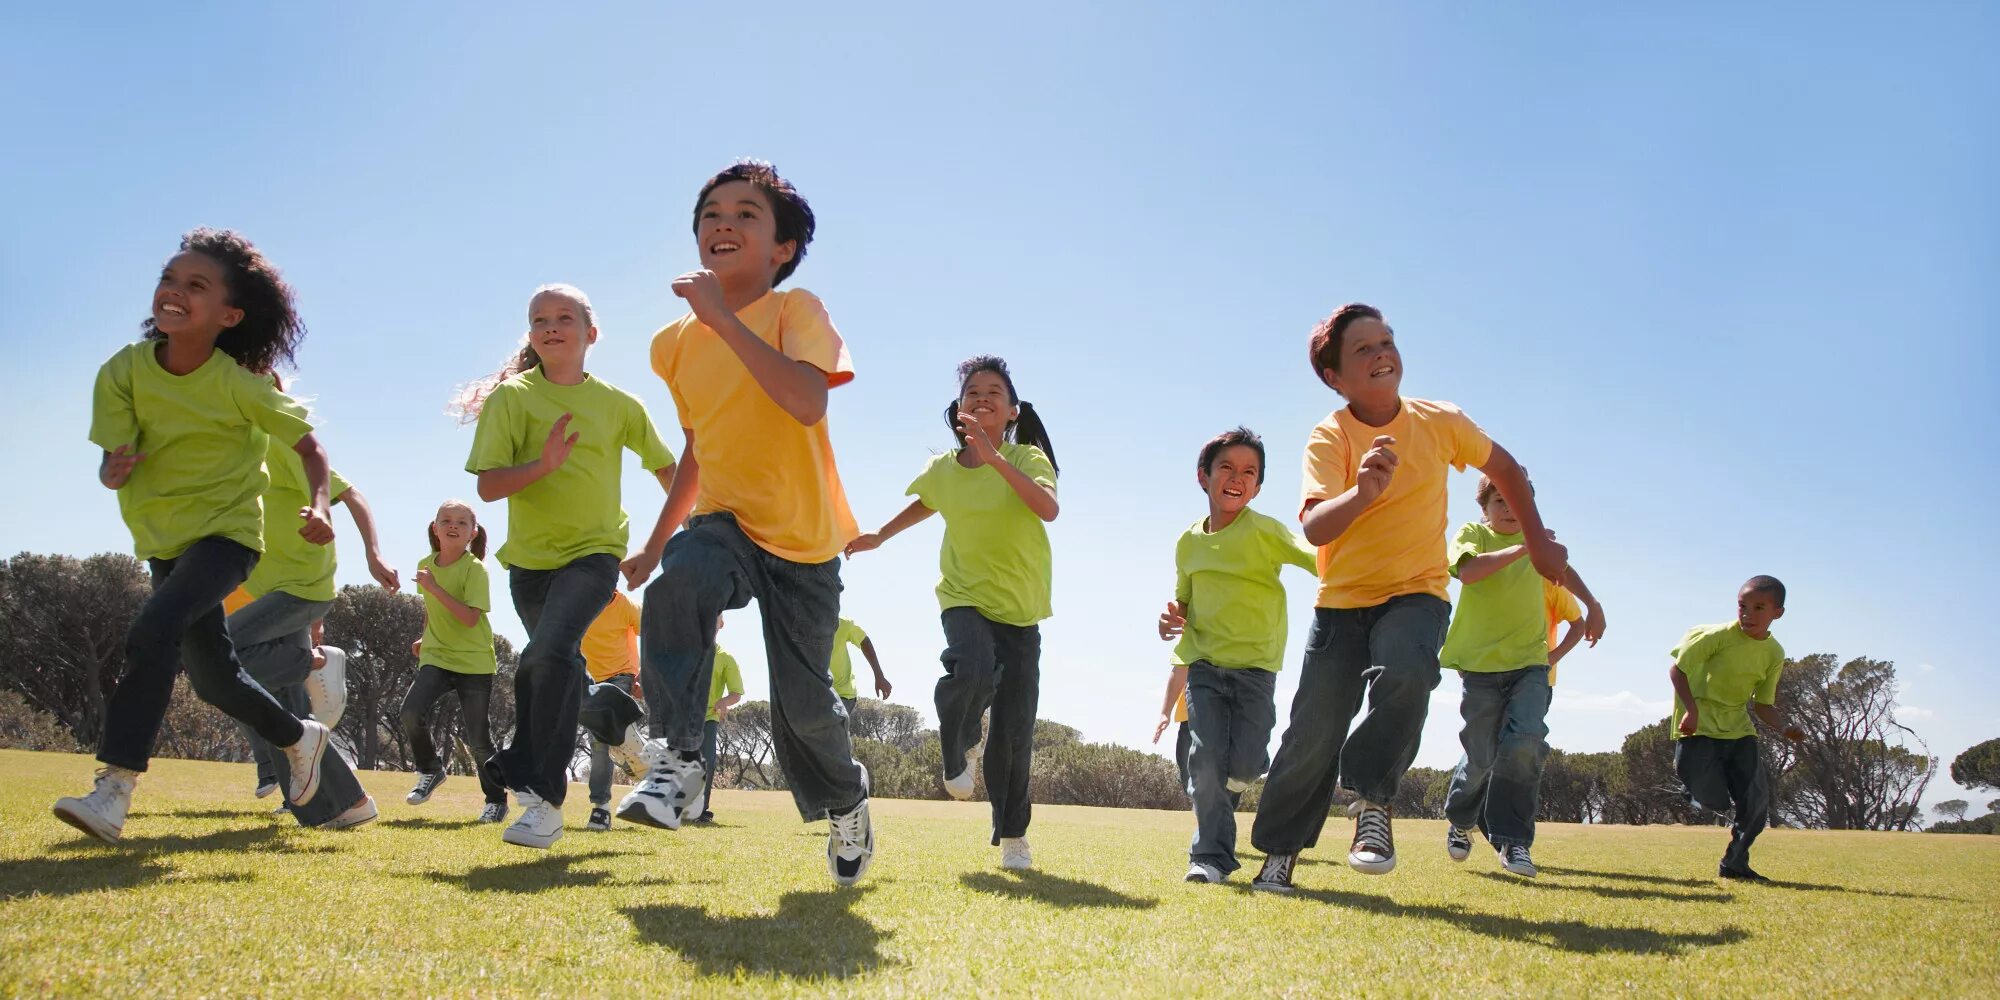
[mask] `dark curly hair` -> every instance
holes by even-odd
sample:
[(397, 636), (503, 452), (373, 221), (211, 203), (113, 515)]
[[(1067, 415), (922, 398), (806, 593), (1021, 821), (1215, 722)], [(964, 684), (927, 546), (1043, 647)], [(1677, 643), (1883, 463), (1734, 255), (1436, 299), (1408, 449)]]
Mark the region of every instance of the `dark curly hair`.
[(1257, 483), (1261, 487), (1265, 479), (1266, 449), (1260, 436), (1247, 427), (1239, 426), (1214, 437), (1202, 447), (1198, 460), (1198, 472), (1205, 475), (1211, 472), (1211, 467), (1219, 454), (1226, 448), (1239, 445), (1251, 448), (1257, 456)]
[(792, 242), (796, 245), (792, 258), (778, 269), (772, 282), (775, 286), (783, 283), (804, 259), (815, 232), (816, 222), (810, 205), (791, 182), (782, 177), (771, 163), (757, 160), (742, 160), (721, 171), (701, 187), (693, 211), (693, 231), (699, 236), (702, 209), (711, 192), (720, 185), (735, 181), (747, 181), (762, 191), (771, 204), (777, 243)]
[(1315, 326), (1309, 341), (1309, 350), (1315, 376), (1333, 387), (1324, 374), (1328, 368), (1338, 372), (1341, 367), (1341, 342), (1346, 329), (1355, 321), (1364, 318), (1385, 321), (1382, 312), (1373, 306), (1361, 303), (1350, 303), (1339, 308), (1330, 316)]
[[(229, 305), (243, 312), (241, 322), (222, 331), (215, 346), (247, 370), (261, 374), (274, 373), (280, 365), (296, 368), (295, 354), (307, 331), (296, 311), (294, 293), (277, 268), (253, 243), (236, 231), (201, 227), (186, 233), (180, 241), (180, 251), (204, 254), (221, 266)], [(146, 339), (165, 339), (149, 316), (141, 326)]]

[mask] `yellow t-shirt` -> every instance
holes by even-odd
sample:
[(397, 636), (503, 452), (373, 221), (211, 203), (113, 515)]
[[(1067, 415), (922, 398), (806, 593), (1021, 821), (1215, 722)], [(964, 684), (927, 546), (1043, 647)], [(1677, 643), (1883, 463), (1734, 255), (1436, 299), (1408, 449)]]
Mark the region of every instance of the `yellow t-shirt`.
[(491, 609), (489, 574), (482, 560), (467, 551), (449, 565), (438, 565), (436, 552), (420, 559), (419, 568), (430, 569), (439, 586), (462, 603), (481, 612), (474, 626), (465, 626), (430, 592), (421, 588), (426, 612), (420, 659), (421, 663), (464, 674), (493, 674), (498, 669), (489, 613)]
[(255, 600), (245, 586), (240, 586), (223, 599), (223, 609), (226, 617), (247, 606)]
[(1189, 721), (1186, 692), (1184, 690), (1181, 696), (1175, 703), (1172, 720), (1177, 723), (1185, 723)]
[(637, 647), (641, 617), (638, 608), (623, 590), (614, 590), (611, 600), (587, 629), (580, 643), (589, 676), (593, 682), (600, 682), (622, 674), (637, 675), (639, 667)]
[(496, 555), (502, 566), (536, 570), (557, 569), (585, 556), (608, 553), (623, 558), (628, 546), (628, 518), (621, 505), (622, 450), (633, 450), (646, 470), (657, 471), (674, 463), (673, 452), (662, 442), (640, 399), (590, 375), (574, 386), (550, 382), (539, 367), (512, 377), (495, 387), (483, 403), (465, 471), (475, 473), (515, 466), (538, 459), (555, 422), (565, 414), (572, 416), (567, 430), (578, 439), (564, 465), (508, 498), (508, 538)]
[(1380, 428), (1363, 424), (1344, 406), (1313, 429), (1303, 460), (1303, 502), (1332, 500), (1353, 486), (1360, 463), (1376, 436), (1393, 436), (1399, 462), (1388, 487), (1339, 537), (1319, 549), (1320, 589), (1316, 605), (1328, 608), (1368, 608), (1405, 594), (1428, 594), (1448, 600), (1446, 550), (1448, 469), (1484, 465), (1491, 453), (1492, 441), (1466, 414), (1450, 404), (1403, 397), (1397, 416)]
[(715, 653), (706, 721), (718, 721), (715, 705), (727, 694), (742, 695), (745, 691), (739, 664), (733, 656), (718, 646)]
[[(295, 450), (264, 434), (267, 445), (265, 465), (270, 482), (262, 497), (266, 516), (265, 551), (244, 585), (254, 598), (277, 590), (308, 601), (320, 602), (333, 601), (336, 595), (334, 579), (337, 563), (335, 543), (317, 545), (300, 536), (297, 511), (311, 502), (301, 459)], [(330, 470), (330, 501), (337, 501), (352, 485), (335, 471)]]
[[(1563, 623), (1579, 621), (1583, 616), (1582, 610), (1575, 597), (1563, 587), (1543, 578), (1543, 590), (1545, 613), (1548, 624), (1548, 647), (1552, 652), (1560, 643), (1559, 629)], [(1551, 665), (1548, 674), (1548, 683), (1552, 687), (1556, 684), (1557, 665)]]
[(119, 350), (99, 369), (94, 389), (89, 440), (107, 452), (126, 445), (144, 456), (117, 494), (122, 516), (133, 536), (135, 554), (141, 559), (174, 559), (201, 538), (220, 536), (261, 553), (264, 549), (265, 433), (289, 449), (312, 431), (305, 408), (219, 349), (187, 376), (172, 375), (159, 362), (157, 352), (163, 341), (143, 340)]
[[(826, 420), (804, 427), (764, 392), (732, 349), (714, 332), (690, 314), (663, 327), (653, 339), (652, 368), (667, 383), (683, 426), (692, 432), (700, 467), (700, 495), (694, 514), (730, 511), (745, 534), (764, 551), (793, 562), (815, 564), (834, 559), (859, 532), (839, 477)], [(819, 300), (806, 290), (773, 291), (738, 312), (737, 317), (752, 333), (790, 358), (810, 364), (825, 373), (830, 388), (851, 381), (854, 372), (846, 347)]]
[(841, 617), (835, 632), (830, 667), (831, 676), (835, 693), (844, 700), (857, 698), (857, 688), (854, 680), (852, 659), (848, 650), (850, 646), (858, 648), (869, 639), (867, 635), (852, 619)]
[[(936, 590), (942, 610), (970, 606), (992, 621), (1022, 627), (1033, 625), (1051, 616), (1052, 555), (1045, 524), (1026, 504), (996, 469), (986, 463), (970, 469), (959, 463), (956, 451), (934, 457), (906, 491), (946, 520), (940, 557), (941, 579)], [(1000, 456), (1037, 484), (1054, 490), (1058, 474), (1044, 452), (1036, 446), (1007, 442), (999, 445)]]

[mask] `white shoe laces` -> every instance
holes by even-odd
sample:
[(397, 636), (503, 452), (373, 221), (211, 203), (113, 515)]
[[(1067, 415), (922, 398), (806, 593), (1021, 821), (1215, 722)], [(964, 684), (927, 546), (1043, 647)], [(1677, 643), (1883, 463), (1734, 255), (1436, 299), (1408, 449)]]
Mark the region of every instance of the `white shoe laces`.
[(829, 816), (832, 834), (839, 841), (843, 851), (852, 850), (861, 854), (871, 853), (865, 844), (864, 816), (866, 809), (862, 806), (858, 806), (844, 814)]
[(1272, 855), (1267, 858), (1264, 872), (1259, 879), (1282, 882), (1289, 882), (1296, 859), (1296, 855)]

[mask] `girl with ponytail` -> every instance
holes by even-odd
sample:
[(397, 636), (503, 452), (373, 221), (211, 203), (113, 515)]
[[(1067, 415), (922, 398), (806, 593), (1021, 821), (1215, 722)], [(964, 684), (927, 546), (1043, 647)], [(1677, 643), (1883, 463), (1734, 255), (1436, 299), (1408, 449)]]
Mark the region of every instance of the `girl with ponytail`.
[(459, 696), (461, 723), (486, 800), (479, 822), (500, 822), (508, 812), (506, 789), (482, 766), (494, 753), (490, 732), (489, 704), (497, 666), (492, 629), (487, 614), (491, 607), (489, 574), (484, 563), (488, 537), (469, 504), (455, 499), (442, 504), (428, 530), (431, 554), (421, 559), (415, 579), (426, 606), (423, 636), (412, 647), (421, 665), (401, 706), (400, 723), (419, 778), (405, 800), (413, 806), (425, 803), (447, 775), (431, 736), (429, 717), (432, 708), (448, 692)]
[(1025, 835), (1030, 818), (1029, 775), (1039, 691), (1040, 621), (1051, 615), (1052, 558), (1045, 523), (1058, 517), (1057, 468), (1048, 432), (1031, 405), (1019, 399), (1005, 361), (981, 355), (958, 366), (959, 394), (944, 414), (960, 447), (933, 459), (907, 490), (917, 499), (875, 533), (860, 535), (846, 550), (850, 557), (869, 550), (937, 512), (945, 519), (938, 592), (946, 648), (942, 656), (946, 673), (935, 688), (947, 791), (956, 799), (970, 799), (975, 788), (968, 755), (981, 738), (981, 717), (991, 710), (983, 768), (993, 819), (992, 843), (1002, 848), (1001, 867), (1023, 871), (1033, 864)]

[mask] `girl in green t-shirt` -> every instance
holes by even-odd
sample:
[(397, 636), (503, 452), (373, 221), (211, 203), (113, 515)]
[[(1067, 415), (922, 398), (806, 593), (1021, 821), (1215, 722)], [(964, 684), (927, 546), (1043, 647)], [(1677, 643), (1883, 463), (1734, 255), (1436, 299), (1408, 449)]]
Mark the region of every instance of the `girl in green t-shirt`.
[(945, 518), (938, 594), (946, 646), (942, 657), (946, 673), (935, 688), (947, 790), (955, 799), (969, 799), (975, 790), (968, 756), (981, 737), (981, 716), (992, 710), (983, 767), (993, 816), (992, 842), (1002, 848), (1001, 867), (1023, 871), (1033, 864), (1025, 835), (1031, 811), (1028, 795), (1033, 733), (1039, 695), (1040, 621), (1050, 616), (1052, 560), (1045, 524), (1057, 518), (1056, 465), (1048, 433), (1031, 405), (1020, 400), (1003, 359), (980, 355), (958, 366), (959, 394), (944, 415), (960, 447), (932, 460), (906, 491), (917, 499), (875, 533), (860, 535), (846, 550), (849, 557), (872, 549), (936, 512)]
[(425, 605), (425, 631), (411, 649), (420, 665), (400, 708), (400, 724), (418, 773), (417, 783), (405, 799), (411, 806), (424, 804), (447, 776), (432, 737), (428, 714), (446, 693), (458, 694), (463, 729), (486, 801), (478, 822), (498, 823), (507, 815), (506, 788), (491, 775), (487, 763), (495, 753), (490, 734), (489, 704), (497, 663), (488, 611), (491, 607), (489, 577), (484, 561), (488, 535), (468, 503), (450, 499), (441, 505), (427, 531), (431, 554), (420, 561), (415, 579)]

